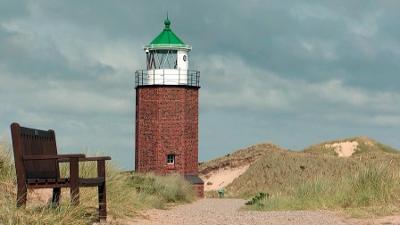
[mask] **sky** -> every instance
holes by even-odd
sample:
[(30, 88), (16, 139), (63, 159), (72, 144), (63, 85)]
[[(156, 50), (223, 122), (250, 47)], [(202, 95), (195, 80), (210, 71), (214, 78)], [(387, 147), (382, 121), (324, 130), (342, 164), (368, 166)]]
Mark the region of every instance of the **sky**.
[(199, 161), (207, 160), (256, 143), (269, 142), (294, 150), (299, 150), (322, 141), (353, 136), (367, 136), (400, 149), (400, 0), (359, 0), (317, 1), (259, 0), (234, 1), (222, 0), (182, 1), (74, 0), (63, 1), (37, 0), (0, 0), (0, 136), (10, 141), (10, 124), (15, 121), (24, 126), (56, 131), (59, 151), (63, 153), (82, 152), (111, 155), (115, 164), (125, 169), (134, 168), (134, 132), (135, 104), (134, 71), (145, 68), (145, 55), (142, 48), (161, 32), (167, 12), (172, 23), (171, 28), (186, 43), (193, 46), (190, 56), (190, 69), (201, 71), (199, 138)]

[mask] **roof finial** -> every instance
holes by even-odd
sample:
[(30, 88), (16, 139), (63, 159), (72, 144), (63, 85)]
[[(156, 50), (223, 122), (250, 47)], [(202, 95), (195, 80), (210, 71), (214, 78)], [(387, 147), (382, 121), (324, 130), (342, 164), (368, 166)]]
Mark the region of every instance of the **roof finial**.
[(165, 29), (170, 29), (170, 25), (171, 23), (168, 16), (168, 10), (167, 12), (167, 16), (165, 20), (164, 21)]

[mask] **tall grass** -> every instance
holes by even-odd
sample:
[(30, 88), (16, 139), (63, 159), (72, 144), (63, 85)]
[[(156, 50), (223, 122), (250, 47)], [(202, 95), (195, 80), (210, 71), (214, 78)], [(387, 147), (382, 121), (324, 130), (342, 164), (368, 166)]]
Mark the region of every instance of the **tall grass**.
[(361, 209), (369, 213), (378, 214), (382, 213), (382, 209), (392, 208), (394, 211), (400, 208), (399, 202), (400, 194), (399, 184), (400, 178), (398, 172), (391, 170), (387, 167), (378, 166), (374, 165), (370, 165), (353, 174), (349, 174), (342, 178), (335, 180), (319, 177), (310, 181), (305, 182), (294, 189), (289, 193), (276, 193), (252, 206), (249, 208), (260, 210), (304, 210), (327, 209), (335, 209), (354, 210)]
[(320, 178), (324, 178), (335, 181), (340, 179), (348, 174), (353, 174), (362, 167), (361, 162), (346, 158), (339, 158), (334, 156), (324, 155), (319, 155), (288, 151), (271, 151), (268, 155), (253, 163), (246, 172), (232, 182), (226, 189), (227, 196), (248, 198), (259, 192), (278, 193), (286, 194), (293, 193), (293, 189), (298, 187), (307, 181), (312, 180), (316, 180)]
[(7, 183), (8, 184), (16, 182), (15, 172), (15, 168), (13, 163), (12, 162), (12, 155), (10, 150), (11, 148), (9, 144), (5, 141), (0, 139), (0, 182), (5, 184)]
[(153, 207), (158, 208), (165, 208), (167, 202), (168, 203), (189, 202), (193, 201), (195, 195), (193, 190), (191, 186), (177, 174), (163, 177), (160, 177), (153, 174), (135, 174), (130, 177), (129, 182), (130, 186), (135, 188), (138, 193), (140, 201), (143, 202), (151, 203)]
[[(56, 208), (52, 208), (49, 204), (30, 199), (28, 194), (28, 204), (26, 208), (16, 208), (16, 176), (10, 146), (4, 141), (0, 146), (0, 224), (30, 224), (34, 225), (45, 224), (75, 225), (82, 224), (92, 224), (97, 217), (97, 188), (80, 188), (80, 204), (77, 206), (70, 205), (69, 189), (62, 189), (62, 200), (60, 206)], [(106, 166), (107, 202), (108, 215), (116, 224), (116, 218), (123, 218), (135, 216), (139, 210), (149, 208), (165, 208), (167, 204), (173, 203), (188, 202), (194, 200), (194, 193), (190, 185), (180, 175), (172, 175), (163, 177), (152, 175), (141, 175), (123, 172), (108, 162)], [(97, 167), (95, 162), (80, 163), (80, 177), (95, 177), (97, 174)], [(69, 177), (69, 171), (68, 164), (61, 164), (60, 168), (62, 177)]]

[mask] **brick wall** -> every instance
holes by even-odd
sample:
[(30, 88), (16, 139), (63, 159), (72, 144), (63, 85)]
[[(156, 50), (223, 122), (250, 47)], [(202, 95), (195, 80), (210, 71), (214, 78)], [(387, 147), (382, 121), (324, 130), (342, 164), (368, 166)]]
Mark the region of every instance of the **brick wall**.
[[(139, 86), (136, 90), (136, 124), (135, 163), (135, 170), (139, 172), (147, 172), (151, 171), (160, 174), (164, 174), (172, 172), (177, 172), (183, 174), (198, 175), (198, 88), (185, 86)], [(175, 166), (167, 165), (166, 160), (168, 154), (175, 154)]]

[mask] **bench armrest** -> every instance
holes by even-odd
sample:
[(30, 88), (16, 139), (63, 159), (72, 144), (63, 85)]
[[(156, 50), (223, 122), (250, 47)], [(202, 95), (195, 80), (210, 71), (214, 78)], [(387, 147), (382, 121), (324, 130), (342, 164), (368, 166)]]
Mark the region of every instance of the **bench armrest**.
[(23, 159), (26, 160), (49, 160), (53, 159), (64, 160), (64, 159), (67, 160), (70, 158), (85, 158), (85, 155), (83, 154), (62, 154), (58, 155), (27, 155), (23, 156)]
[[(99, 157), (88, 157), (82, 156), (84, 157), (79, 157), (79, 161), (81, 162), (90, 161), (94, 161), (107, 160), (111, 160), (111, 157), (107, 156)], [(57, 161), (61, 162), (69, 162), (70, 160), (70, 158), (62, 158)]]
[(94, 161), (107, 160), (111, 160), (111, 157), (109, 156), (102, 156), (100, 157), (89, 157), (79, 158), (79, 161)]

